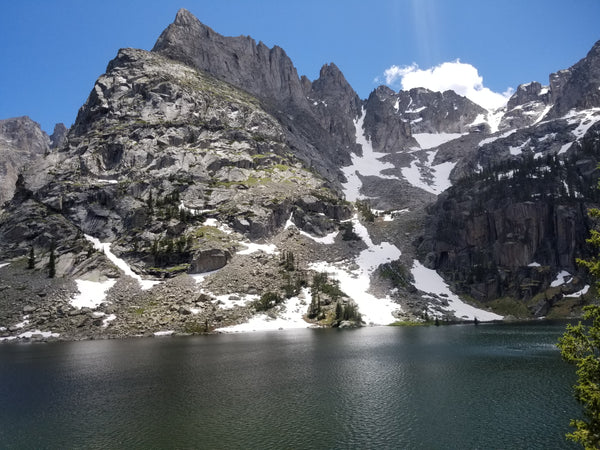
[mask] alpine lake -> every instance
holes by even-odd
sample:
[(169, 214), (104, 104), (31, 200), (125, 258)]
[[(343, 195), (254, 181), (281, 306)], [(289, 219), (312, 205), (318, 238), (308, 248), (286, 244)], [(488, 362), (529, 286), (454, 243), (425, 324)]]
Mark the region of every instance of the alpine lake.
[(0, 345), (0, 448), (21, 449), (235, 449), (536, 449), (579, 448), (565, 439), (570, 419), (580, 417), (581, 409), (572, 396), (576, 370), (563, 361), (555, 344), (565, 329), (566, 322), (541, 321), (524, 323), (409, 327), (377, 327), (345, 330), (311, 329), (201, 336), (25, 344), (11, 343)]

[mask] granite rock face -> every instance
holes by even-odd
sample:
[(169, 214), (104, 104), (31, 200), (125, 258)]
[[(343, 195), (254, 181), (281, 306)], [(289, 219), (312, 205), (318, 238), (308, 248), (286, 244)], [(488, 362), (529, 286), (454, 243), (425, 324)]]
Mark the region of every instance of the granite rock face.
[(587, 215), (588, 208), (599, 205), (597, 186), (599, 175), (597, 166), (600, 161), (599, 54), (600, 42), (580, 61), (572, 67), (550, 75), (548, 87), (535, 82), (520, 86), (508, 102), (497, 133), (480, 140), (456, 166), (460, 173), (454, 186), (442, 194), (431, 208), (428, 223), (420, 249), (423, 257), (464, 292), (482, 301), (506, 297), (525, 299), (535, 314), (545, 314), (556, 299), (556, 286), (551, 285), (557, 272), (566, 271), (577, 279), (563, 288), (565, 295), (581, 289), (584, 274), (576, 263), (577, 258), (589, 256), (593, 250), (584, 242), (594, 224)]
[(183, 9), (178, 12), (175, 20), (159, 37), (152, 51), (195, 68), (206, 72), (251, 94), (260, 100), (264, 109), (281, 123), (288, 144), (305, 165), (317, 171), (329, 181), (333, 187), (339, 189), (339, 182), (344, 180), (339, 170), (340, 165), (347, 165), (350, 160), (350, 154), (355, 144), (353, 123), (360, 111), (360, 99), (334, 64), (324, 67), (314, 85), (307, 78), (300, 79), (292, 62), (281, 47), (269, 48), (264, 44), (249, 37), (224, 37), (203, 24), (187, 10)]
[(11, 199), (15, 191), (15, 187), (19, 174), (28, 166), (49, 152), (50, 148), (50, 140), (37, 123), (33, 121), (28, 117), (19, 117), (19, 118), (0, 120), (0, 210), (4, 203)]

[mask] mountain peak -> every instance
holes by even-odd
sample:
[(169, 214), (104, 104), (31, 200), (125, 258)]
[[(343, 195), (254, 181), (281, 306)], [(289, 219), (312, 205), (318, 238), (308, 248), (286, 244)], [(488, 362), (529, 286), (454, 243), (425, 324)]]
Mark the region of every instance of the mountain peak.
[(177, 14), (175, 21), (164, 30), (158, 39), (152, 51), (163, 55), (209, 73), (263, 99), (272, 100), (284, 100), (303, 98), (299, 77), (290, 59), (281, 48), (276, 46), (271, 49), (261, 42), (257, 45), (254, 39), (245, 36), (229, 37), (221, 35), (199, 21), (195, 16), (185, 9), (180, 9)]
[(198, 22), (198, 19), (190, 12), (186, 9), (182, 8), (178, 10), (174, 23), (178, 25), (189, 25), (193, 23)]

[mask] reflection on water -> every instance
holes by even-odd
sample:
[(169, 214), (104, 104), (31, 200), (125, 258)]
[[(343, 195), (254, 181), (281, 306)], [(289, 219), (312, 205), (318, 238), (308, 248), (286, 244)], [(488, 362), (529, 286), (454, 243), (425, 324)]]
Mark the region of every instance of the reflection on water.
[(393, 328), (369, 328), (357, 330), (309, 330), (184, 338), (142, 339), (23, 345), (0, 345), (0, 448), (257, 448), (570, 448), (564, 437), (570, 419), (580, 412), (570, 393), (575, 379), (572, 367), (563, 363), (554, 344), (565, 325), (541, 322), (536, 324)]

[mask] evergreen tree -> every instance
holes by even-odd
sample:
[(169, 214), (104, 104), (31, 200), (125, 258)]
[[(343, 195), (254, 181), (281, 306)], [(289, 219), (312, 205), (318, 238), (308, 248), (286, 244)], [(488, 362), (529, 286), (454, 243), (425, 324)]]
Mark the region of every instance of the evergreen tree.
[(28, 269), (34, 269), (35, 267), (35, 257), (34, 248), (35, 247), (31, 246), (28, 258)]
[(54, 242), (51, 246), (49, 259), (48, 268), (48, 277), (50, 278), (54, 278), (56, 274), (56, 270), (55, 251), (55, 247)]
[(153, 214), (154, 210), (154, 203), (152, 191), (151, 189), (149, 195), (147, 202), (148, 209), (150, 214)]
[(343, 308), (340, 302), (338, 302), (336, 303), (335, 316), (335, 320), (337, 321), (342, 320), (343, 314)]
[[(587, 449), (600, 449), (600, 305), (595, 305), (589, 305), (584, 308), (584, 319), (591, 321), (591, 325), (586, 326), (580, 322), (576, 325), (568, 325), (565, 334), (560, 338), (558, 343), (563, 359), (577, 367), (577, 382), (574, 387), (574, 394), (576, 399), (583, 406), (584, 420), (571, 420), (571, 425), (576, 430), (566, 435), (568, 438), (583, 445)], [(596, 256), (590, 260), (578, 260), (579, 263), (587, 267), (591, 273), (596, 279), (600, 279), (600, 258)], [(591, 230), (591, 236), (587, 242), (600, 249), (600, 232), (596, 230)], [(590, 216), (596, 219), (600, 218), (600, 210), (594, 209), (590, 211)]]

